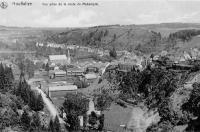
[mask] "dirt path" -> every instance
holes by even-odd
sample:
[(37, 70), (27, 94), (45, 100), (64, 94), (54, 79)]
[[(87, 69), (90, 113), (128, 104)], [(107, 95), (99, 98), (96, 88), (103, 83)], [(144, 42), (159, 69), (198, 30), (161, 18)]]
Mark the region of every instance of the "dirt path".
[(28, 83), (31, 87), (32, 88), (38, 91), (38, 93), (40, 93), (42, 97), (44, 103), (47, 107), (47, 108), (51, 115), (50, 115), (53, 119), (57, 116), (58, 116), (60, 123), (65, 123), (61, 117), (60, 119), (59, 113), (55, 106), (43, 91), (37, 87), (33, 87), (32, 82), (33, 81), (28, 81)]

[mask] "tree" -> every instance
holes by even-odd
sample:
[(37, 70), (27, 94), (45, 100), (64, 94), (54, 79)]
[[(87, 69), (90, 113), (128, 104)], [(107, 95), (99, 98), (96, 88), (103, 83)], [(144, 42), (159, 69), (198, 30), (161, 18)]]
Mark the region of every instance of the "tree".
[(96, 123), (97, 125), (97, 121), (98, 119), (96, 113), (93, 111), (92, 111), (90, 116), (89, 114), (89, 118), (88, 123), (91, 124), (91, 125), (93, 128)]
[(5, 71), (4, 72), (6, 80), (6, 81), (8, 84), (12, 84), (14, 80), (14, 76), (12, 70), (12, 68), (10, 67), (5, 66)]
[(44, 104), (43, 99), (41, 95), (42, 94), (39, 94), (37, 100), (38, 110), (42, 110), (44, 108)]
[(58, 116), (56, 116), (54, 120), (52, 119), (50, 120), (49, 127), (49, 131), (52, 132), (60, 132), (61, 130), (61, 126), (60, 125)]
[(113, 36), (113, 41), (115, 41), (117, 37), (115, 33)]
[(64, 109), (66, 113), (74, 113), (78, 115), (81, 115), (86, 113), (87, 111), (88, 99), (84, 98), (82, 94), (78, 93), (79, 94), (68, 93), (70, 94), (66, 94), (66, 98), (63, 104)]
[(28, 59), (26, 59), (25, 62), (26, 73), (28, 73), (28, 77), (31, 78), (34, 76), (35, 65), (34, 65), (33, 61), (32, 61)]
[(61, 130), (61, 129), (58, 116), (56, 116), (54, 122), (54, 128), (56, 132), (60, 132)]
[(52, 119), (51, 118), (49, 125), (49, 131), (52, 132), (56, 132), (54, 129), (54, 123)]
[(87, 82), (79, 79), (80, 78), (77, 78), (74, 83), (74, 85), (75, 85), (79, 88), (85, 88), (89, 86)]
[(67, 125), (66, 128), (70, 130), (78, 130), (80, 126), (79, 125), (79, 120), (78, 116), (83, 115), (85, 115), (87, 111), (87, 108), (89, 100), (83, 97), (83, 95), (79, 93), (77, 94), (70, 94), (70, 93), (66, 95), (66, 99), (63, 104), (63, 106), (64, 110), (67, 115), (67, 120), (65, 120), (66, 124), (70, 124), (69, 125), (69, 126)]
[(117, 53), (115, 47), (113, 47), (109, 52), (110, 57), (116, 58), (117, 57)]
[(131, 98), (136, 98), (138, 93), (139, 88), (141, 84), (142, 77), (141, 73), (135, 70), (131, 70), (131, 72), (128, 72), (127, 75), (121, 75), (121, 78), (119, 75), (117, 80), (121, 81), (120, 82), (119, 87), (118, 89), (121, 91), (121, 94), (129, 94), (129, 95), (133, 97)]
[(39, 111), (43, 109), (44, 107), (44, 103), (41, 95), (39, 94), (40, 95), (35, 95), (37, 94), (33, 91), (30, 91), (30, 97), (29, 106), (31, 109), (35, 111)]
[(16, 125), (20, 124), (20, 118), (17, 112), (16, 111), (17, 106), (17, 102), (16, 98), (17, 99), (14, 95), (10, 94), (4, 94), (0, 92), (0, 131), (1, 131), (6, 127), (12, 126), (16, 126)]
[[(163, 130), (167, 130), (169, 127), (167, 126), (172, 126), (176, 125), (179, 121), (176, 112), (174, 112), (170, 103), (170, 98), (173, 92), (177, 89), (178, 81), (178, 77), (176, 73), (175, 72), (162, 69), (158, 68), (147, 68), (142, 71), (138, 71), (134, 70), (125, 74), (119, 74), (118, 72), (119, 75), (116, 80), (119, 82), (119, 86), (118, 90), (121, 92), (119, 96), (121, 98), (122, 95), (124, 101), (127, 101), (127, 99), (132, 99), (134, 98), (137, 102), (141, 99), (149, 109), (158, 108), (158, 111), (161, 118), (159, 123), (159, 127), (162, 127)], [(171, 122), (167, 125), (166, 122)], [(134, 97), (139, 97), (137, 98)]]
[(22, 125), (23, 125), (25, 129), (28, 129), (30, 126), (30, 122), (31, 120), (29, 116), (27, 111), (24, 111), (21, 118)]
[(24, 78), (24, 74), (22, 73), (21, 72), (20, 79), (18, 86), (17, 95), (21, 96), (21, 97), (27, 105), (27, 102), (28, 104), (29, 98), (30, 87)]
[(142, 46), (141, 46), (140, 42), (135, 48), (135, 50), (141, 51)]
[(102, 114), (99, 118), (99, 124), (100, 122), (98, 130), (102, 131), (104, 127), (104, 114)]
[(49, 71), (49, 64), (47, 63), (45, 67), (45, 71)]
[(40, 117), (38, 112), (36, 112), (33, 116), (32, 122), (31, 123), (31, 127), (35, 130), (40, 131), (41, 125)]
[(22, 63), (22, 59), (18, 64), (18, 66), (21, 72), (24, 71), (25, 71), (25, 66), (23, 61)]
[(109, 31), (106, 29), (103, 36), (105, 37), (106, 36), (109, 34)]
[(80, 124), (79, 126), (80, 122), (79, 119), (77, 115), (73, 113), (69, 113), (68, 115), (67, 113), (67, 117), (65, 121), (66, 123), (66, 127), (69, 131), (73, 131), (74, 130), (75, 131), (80, 129)]
[(110, 106), (113, 101), (112, 97), (110, 96), (109, 95), (105, 90), (102, 90), (102, 93), (95, 95), (94, 95), (96, 99), (97, 103), (96, 101), (96, 106), (98, 110), (102, 111), (107, 109), (109, 106), (110, 108)]
[(42, 64), (42, 69), (45, 69), (46, 67), (45, 63)]
[(0, 65), (0, 89), (2, 90), (6, 89), (4, 88), (5, 84), (5, 78), (4, 67), (2, 63)]
[(196, 117), (198, 118), (196, 119), (190, 119), (190, 122), (188, 124), (187, 131), (199, 131), (200, 129), (200, 104), (199, 106), (200, 98), (200, 83), (194, 83), (193, 85), (193, 89), (190, 95), (190, 97), (188, 101), (189, 102), (184, 103), (182, 106), (182, 108), (183, 110), (188, 112), (192, 114)]
[(13, 89), (14, 75), (13, 77), (12, 69), (10, 67), (4, 66), (1, 62), (0, 67), (0, 90), (1, 92), (5, 92), (9, 91)]

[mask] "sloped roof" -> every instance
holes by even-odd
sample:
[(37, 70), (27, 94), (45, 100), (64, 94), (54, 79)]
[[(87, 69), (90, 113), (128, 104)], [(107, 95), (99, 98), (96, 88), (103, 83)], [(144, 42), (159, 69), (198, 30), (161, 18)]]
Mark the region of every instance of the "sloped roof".
[(49, 91), (66, 91), (77, 90), (77, 86), (75, 85), (67, 85), (63, 86), (51, 86), (49, 87)]
[(66, 72), (62, 70), (54, 70), (54, 73), (57, 74), (66, 74)]
[(92, 73), (89, 73), (85, 75), (85, 78), (88, 79), (96, 79), (97, 77), (97, 75)]
[(49, 55), (49, 59), (52, 61), (53, 60), (67, 60), (67, 56), (65, 55)]

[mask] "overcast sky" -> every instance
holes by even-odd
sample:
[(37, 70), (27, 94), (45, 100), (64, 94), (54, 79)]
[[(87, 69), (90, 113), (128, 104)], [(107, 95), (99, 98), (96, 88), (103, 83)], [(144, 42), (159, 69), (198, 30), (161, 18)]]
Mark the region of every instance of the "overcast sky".
[[(98, 2), (99, 6), (61, 6), (63, 7), (56, 6), (52, 7), (48, 6), (42, 6), (42, 2), (48, 2), (52, 1), (57, 2), (76, 2), (74, 3), (85, 1), (83, 0), (26, 0), (27, 2), (31, 2), (34, 4), (30, 7), (16, 6), (11, 5), (14, 0), (7, 0), (8, 2), (8, 8), (4, 9), (0, 9), (0, 25), (11, 26), (19, 26), (42, 27), (83, 27), (99, 25), (116, 24), (147, 24), (152, 23), (175, 22), (179, 22), (200, 23), (200, 1), (186, 1), (158, 0), (113, 0), (101, 0), (103, 1), (95, 0), (90, 0), (90, 2)], [(19, 0), (15, 0), (16, 1), (21, 1)]]

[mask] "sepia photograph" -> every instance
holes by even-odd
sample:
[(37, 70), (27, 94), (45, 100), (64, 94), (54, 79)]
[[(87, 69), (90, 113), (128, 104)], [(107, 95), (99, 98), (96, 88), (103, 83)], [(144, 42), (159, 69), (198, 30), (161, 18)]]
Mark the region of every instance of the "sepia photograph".
[(0, 132), (200, 132), (200, 0), (0, 0)]

